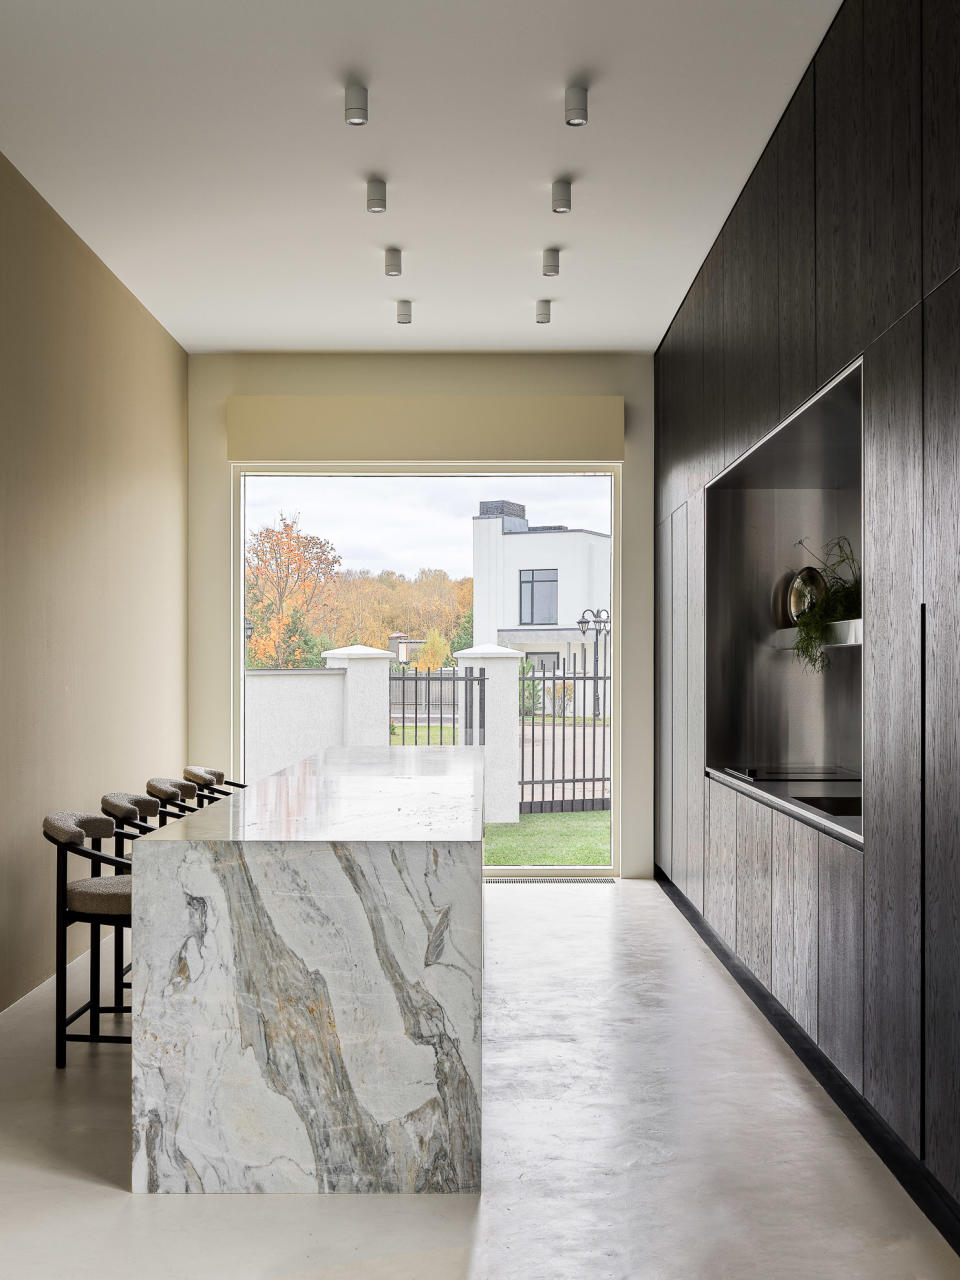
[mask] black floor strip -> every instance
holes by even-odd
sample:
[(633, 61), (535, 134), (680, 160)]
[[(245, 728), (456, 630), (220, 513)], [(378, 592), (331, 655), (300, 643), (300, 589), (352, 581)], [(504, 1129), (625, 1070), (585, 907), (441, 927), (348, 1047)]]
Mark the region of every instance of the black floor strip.
[(813, 1076), (867, 1142), (953, 1249), (960, 1255), (960, 1205), (929, 1172), (923, 1164), (833, 1064), (779, 1002), (725, 944), (683, 894), (657, 867), (654, 873), (661, 888)]

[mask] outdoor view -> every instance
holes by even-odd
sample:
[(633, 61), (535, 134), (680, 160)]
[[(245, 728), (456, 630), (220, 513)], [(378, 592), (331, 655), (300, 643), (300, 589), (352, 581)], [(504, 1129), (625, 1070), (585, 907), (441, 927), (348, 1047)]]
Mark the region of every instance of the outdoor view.
[[(363, 654), (389, 669), (389, 694), (371, 731), (399, 747), (483, 743), (501, 759), (517, 757), (516, 785), (494, 798), (486, 792), (487, 813), (510, 819), (486, 823), (485, 859), (488, 866), (609, 866), (611, 747), (611, 481), (608, 475), (328, 476), (267, 474), (245, 478), (245, 754), (248, 777), (261, 776), (325, 746), (362, 739), (365, 728), (350, 718), (379, 713), (344, 701), (341, 650), (358, 645), (390, 655)], [(520, 656), (498, 663), (454, 655), (477, 646), (499, 646)]]

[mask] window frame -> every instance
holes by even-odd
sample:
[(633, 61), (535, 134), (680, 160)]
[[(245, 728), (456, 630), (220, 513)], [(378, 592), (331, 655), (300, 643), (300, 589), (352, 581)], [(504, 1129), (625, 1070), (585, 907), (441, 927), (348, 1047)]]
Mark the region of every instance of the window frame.
[[(559, 610), (559, 569), (538, 568), (540, 569), (519, 569), (519, 589), (518, 608), (519, 626), (558, 626)], [(545, 583), (552, 583), (555, 589), (554, 596), (554, 607), (552, 621), (535, 619), (536, 609), (536, 586), (538, 581)], [(530, 606), (529, 611), (530, 616), (528, 621), (524, 620), (524, 586), (529, 587)], [(553, 574), (552, 578), (537, 578), (536, 574)]]

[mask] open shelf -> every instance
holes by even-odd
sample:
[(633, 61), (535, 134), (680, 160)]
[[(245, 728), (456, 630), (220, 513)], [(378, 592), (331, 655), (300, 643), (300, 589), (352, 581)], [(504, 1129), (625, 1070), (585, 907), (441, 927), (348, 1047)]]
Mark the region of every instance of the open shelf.
[[(862, 618), (840, 621), (830, 624), (830, 638), (824, 647), (853, 647), (862, 645), (863, 637), (863, 623)], [(791, 627), (774, 631), (771, 641), (772, 647), (780, 649), (793, 649), (797, 635), (797, 627)]]

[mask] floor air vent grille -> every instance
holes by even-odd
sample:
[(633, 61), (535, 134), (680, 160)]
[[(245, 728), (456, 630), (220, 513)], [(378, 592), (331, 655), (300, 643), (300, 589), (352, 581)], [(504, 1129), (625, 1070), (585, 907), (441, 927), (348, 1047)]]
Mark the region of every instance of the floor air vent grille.
[(612, 885), (616, 883), (616, 879), (609, 877), (573, 877), (558, 876), (554, 877), (485, 877), (485, 884), (579, 884), (597, 884)]

